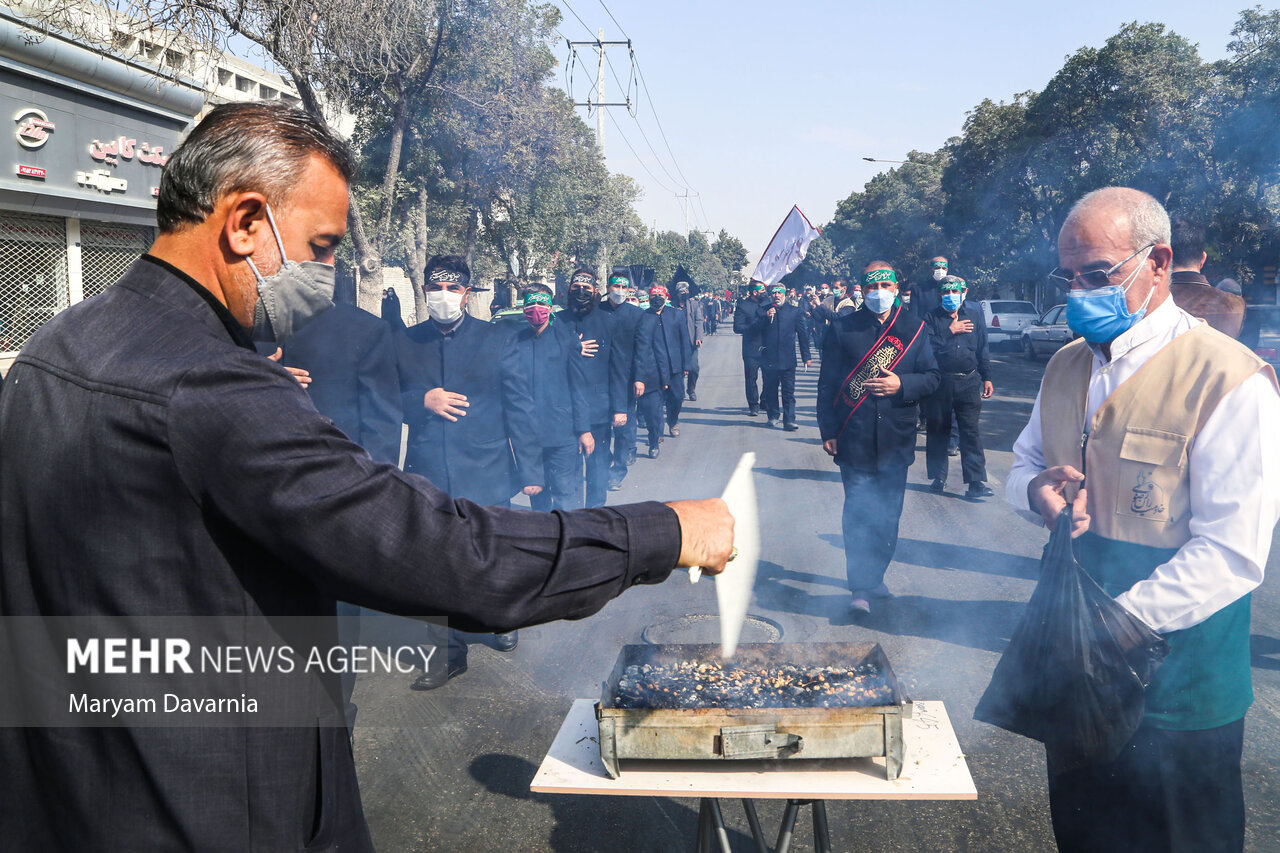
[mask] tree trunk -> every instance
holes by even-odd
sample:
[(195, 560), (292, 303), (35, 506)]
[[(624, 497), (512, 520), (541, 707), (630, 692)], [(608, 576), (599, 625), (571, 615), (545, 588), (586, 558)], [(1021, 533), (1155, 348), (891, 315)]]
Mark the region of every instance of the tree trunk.
[(362, 216), (353, 194), (349, 192), (348, 228), (355, 251), (357, 263), (360, 269), (360, 274), (356, 297), (358, 307), (380, 315), (381, 311), (382, 283), (381, 257), (376, 246), (370, 240), (365, 229)]
[(426, 268), (428, 257), (428, 194), (425, 188), (420, 188), (414, 223), (414, 244), (408, 271), (413, 287), (415, 310), (415, 321), (421, 322), (428, 318), (423, 287), (425, 282)]
[(389, 233), (395, 202), (395, 187), (400, 167), (400, 162), (408, 120), (408, 100), (404, 90), (403, 82), (397, 78), (394, 89), (393, 117), (387, 164), (383, 179), (378, 222), (375, 240), (380, 255), (385, 246), (385, 242)]
[(468, 265), (472, 264), (476, 247), (478, 242), (480, 219), (481, 214), (479, 208), (472, 206), (469, 211), (468, 217), (465, 258)]

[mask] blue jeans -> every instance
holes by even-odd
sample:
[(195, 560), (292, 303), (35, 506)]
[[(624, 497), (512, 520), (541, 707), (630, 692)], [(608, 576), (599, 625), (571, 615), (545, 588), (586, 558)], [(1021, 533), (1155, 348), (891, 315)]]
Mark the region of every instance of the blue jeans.
[(899, 520), (903, 505), (908, 466), (895, 467), (877, 472), (860, 471), (846, 465), (839, 465), (845, 496), (842, 518), (842, 527), (849, 589), (854, 593), (874, 589), (881, 583), (896, 548)]

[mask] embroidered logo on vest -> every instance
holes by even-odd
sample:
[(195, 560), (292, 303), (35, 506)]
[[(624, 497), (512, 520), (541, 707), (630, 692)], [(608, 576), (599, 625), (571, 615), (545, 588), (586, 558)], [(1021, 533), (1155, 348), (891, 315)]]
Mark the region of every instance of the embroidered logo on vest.
[(1153, 472), (1147, 471), (1137, 471), (1137, 482), (1132, 489), (1132, 500), (1130, 508), (1131, 512), (1142, 517), (1151, 517), (1165, 514), (1167, 510), (1164, 490), (1156, 483), (1150, 479)]

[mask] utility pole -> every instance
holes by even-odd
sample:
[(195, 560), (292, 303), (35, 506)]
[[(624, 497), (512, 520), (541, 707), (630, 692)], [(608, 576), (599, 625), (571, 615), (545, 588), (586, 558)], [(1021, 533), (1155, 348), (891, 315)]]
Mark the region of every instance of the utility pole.
[[(594, 102), (589, 98), (586, 102), (575, 102), (575, 106), (586, 106), (589, 112), (593, 106), (597, 112), (597, 143), (601, 158), (605, 159), (605, 107), (621, 106), (632, 109), (628, 91), (626, 101), (609, 103), (605, 101), (605, 50), (608, 45), (625, 45), (631, 51), (631, 41), (605, 41), (603, 28), (599, 28), (596, 41), (574, 41), (566, 40), (572, 54), (577, 46), (594, 46), (598, 52), (597, 76), (595, 83), (596, 98)], [(597, 265), (606, 282), (609, 274), (608, 263), (608, 246), (602, 246)], [(569, 61), (571, 68), (573, 60)]]
[[(676, 194), (676, 198), (681, 198), (684, 202), (685, 219), (686, 229), (686, 239), (687, 241), (691, 232), (690, 219), (690, 209), (689, 204), (691, 196), (689, 191), (687, 187), (683, 194)], [(695, 193), (691, 197), (696, 198), (701, 194)]]

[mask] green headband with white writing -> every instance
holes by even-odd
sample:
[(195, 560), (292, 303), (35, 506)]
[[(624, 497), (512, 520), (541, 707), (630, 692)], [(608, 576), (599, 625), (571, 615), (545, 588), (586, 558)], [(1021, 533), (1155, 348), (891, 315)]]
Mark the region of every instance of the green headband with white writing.
[(552, 305), (552, 298), (551, 294), (539, 291), (535, 291), (526, 295), (524, 302), (524, 306), (537, 305)]
[(863, 274), (862, 279), (863, 286), (883, 282), (897, 283), (896, 273), (891, 269), (878, 269)]

